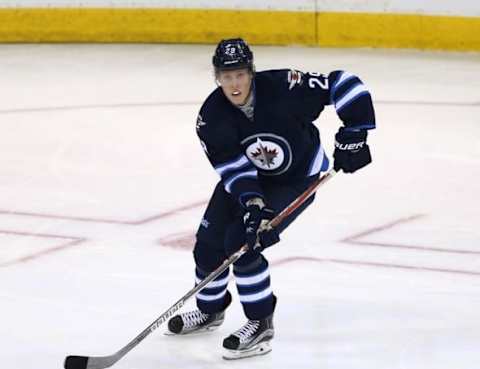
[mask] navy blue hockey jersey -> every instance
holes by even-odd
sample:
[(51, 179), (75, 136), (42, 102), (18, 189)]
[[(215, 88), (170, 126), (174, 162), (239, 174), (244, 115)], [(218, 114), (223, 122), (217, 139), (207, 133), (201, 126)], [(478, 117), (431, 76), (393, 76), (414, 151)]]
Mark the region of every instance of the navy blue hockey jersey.
[(358, 77), (343, 71), (334, 71), (327, 76), (319, 73), (304, 73), (294, 70), (269, 70), (256, 73), (253, 83), (254, 95), (254, 116), (252, 121), (238, 108), (231, 104), (220, 87), (213, 91), (203, 104), (197, 120), (197, 133), (210, 162), (221, 177), (225, 190), (235, 197), (243, 204), (251, 197), (259, 196), (263, 197), (260, 182), (292, 183), (301, 178), (315, 175), (328, 169), (328, 159), (324, 152), (321, 144), (318, 130), (312, 122), (316, 120), (326, 105), (334, 104), (336, 111), (346, 129), (362, 130), (375, 128), (375, 116), (370, 94)]

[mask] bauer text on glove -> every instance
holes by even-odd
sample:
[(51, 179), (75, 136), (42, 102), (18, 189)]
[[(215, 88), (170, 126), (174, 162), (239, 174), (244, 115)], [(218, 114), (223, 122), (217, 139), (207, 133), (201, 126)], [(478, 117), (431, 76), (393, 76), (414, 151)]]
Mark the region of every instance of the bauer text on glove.
[(372, 161), (369, 147), (366, 142), (367, 135), (367, 131), (363, 130), (355, 131), (349, 131), (342, 127), (335, 136), (334, 165), (335, 171), (342, 170), (346, 173), (353, 173), (367, 165)]

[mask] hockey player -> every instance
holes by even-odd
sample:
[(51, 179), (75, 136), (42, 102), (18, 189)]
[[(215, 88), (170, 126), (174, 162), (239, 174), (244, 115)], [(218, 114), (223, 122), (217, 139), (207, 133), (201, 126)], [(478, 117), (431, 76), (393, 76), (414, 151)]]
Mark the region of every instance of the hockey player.
[[(219, 266), (226, 258), (247, 242), (250, 250), (233, 265), (233, 273), (247, 323), (223, 340), (224, 358), (233, 359), (265, 354), (271, 351), (270, 342), (274, 336), (273, 315), (277, 299), (271, 288), (269, 266), (263, 250), (279, 242), (279, 234), (314, 200), (314, 196), (293, 213), (278, 228), (267, 230), (265, 224), (303, 192), (320, 173), (328, 169), (329, 161), (321, 145), (318, 129), (312, 123), (327, 105), (333, 105), (343, 125), (335, 136), (334, 168), (350, 174), (372, 162), (367, 142), (367, 130), (375, 128), (375, 117), (370, 94), (358, 76), (342, 71), (334, 71), (327, 75), (314, 72), (306, 73), (295, 70), (271, 70), (256, 72), (250, 48), (243, 39), (230, 39), (219, 42), (213, 57), (213, 65), (218, 88), (213, 91), (201, 107), (196, 126), (200, 142), (210, 162), (221, 178), (214, 191), (197, 232), (193, 254), (196, 266), (196, 279), (198, 283)], [(180, 314), (170, 319), (168, 326), (170, 333), (182, 335), (213, 330), (223, 323), (225, 312), (232, 299), (227, 289), (229, 274), (228, 269), (196, 295), (197, 310)]]

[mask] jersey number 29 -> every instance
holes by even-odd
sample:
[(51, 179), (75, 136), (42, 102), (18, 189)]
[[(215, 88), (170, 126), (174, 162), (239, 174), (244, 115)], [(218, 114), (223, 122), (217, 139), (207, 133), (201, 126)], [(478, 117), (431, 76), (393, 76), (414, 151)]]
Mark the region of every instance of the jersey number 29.
[(309, 72), (308, 74), (311, 76), (308, 83), (310, 88), (315, 89), (317, 86), (323, 89), (328, 90), (329, 88), (329, 83), (328, 78), (324, 75), (318, 72)]

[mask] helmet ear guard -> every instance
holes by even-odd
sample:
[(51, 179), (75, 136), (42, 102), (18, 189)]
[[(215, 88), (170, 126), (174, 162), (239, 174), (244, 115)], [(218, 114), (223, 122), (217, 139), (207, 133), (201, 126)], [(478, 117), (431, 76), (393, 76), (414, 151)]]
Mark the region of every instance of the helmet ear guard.
[(212, 61), (216, 74), (221, 71), (246, 68), (253, 74), (255, 70), (253, 62), (253, 54), (248, 45), (242, 38), (235, 38), (233, 39), (225, 39), (220, 41), (216, 48)]

